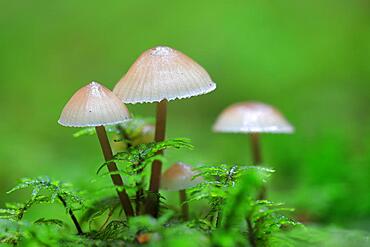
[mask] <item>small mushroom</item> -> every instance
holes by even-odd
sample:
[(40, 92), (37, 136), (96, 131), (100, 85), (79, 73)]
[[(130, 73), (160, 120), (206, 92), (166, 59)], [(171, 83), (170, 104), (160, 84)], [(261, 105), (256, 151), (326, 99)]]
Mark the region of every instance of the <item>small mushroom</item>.
[(140, 133), (133, 139), (133, 141), (132, 145), (135, 146), (142, 144), (153, 142), (154, 140), (155, 126), (151, 124), (147, 124), (143, 126)]
[[(115, 95), (108, 89), (96, 82), (91, 82), (91, 83), (80, 89), (74, 94), (65, 106), (62, 112), (58, 123), (67, 127), (95, 127), (106, 162), (113, 159), (113, 155), (104, 125), (111, 125), (123, 122), (129, 120), (129, 113), (127, 109)], [(127, 216), (132, 216), (134, 215), (131, 203), (127, 193), (124, 189), (120, 190), (117, 188), (116, 190), (123, 208)], [(124, 185), (121, 177), (118, 173), (118, 168), (114, 162), (109, 162), (108, 167), (114, 185), (123, 188)]]
[[(163, 46), (159, 46), (143, 52), (115, 87), (113, 91), (124, 103), (150, 103), (157, 102), (157, 106), (155, 136), (155, 141), (159, 142), (165, 140), (165, 135), (167, 108), (167, 102), (171, 100), (187, 98), (208, 93), (214, 90), (216, 86), (204, 68), (183, 53), (169, 47)], [(157, 193), (159, 189), (162, 163), (158, 160), (153, 162), (150, 183), (150, 192)], [(155, 205), (148, 210), (155, 217), (158, 212), (158, 199)]]
[(124, 137), (126, 140), (122, 139), (123, 134), (114, 134), (113, 139), (112, 143), (111, 141), (112, 148), (115, 153), (124, 151), (125, 150), (131, 146), (136, 146), (140, 144), (144, 144), (149, 143), (154, 141), (154, 133), (155, 129), (154, 125), (150, 124), (145, 124), (145, 125), (141, 127), (139, 131), (136, 133), (131, 134), (133, 133), (128, 134), (124, 133)]
[(175, 163), (163, 173), (161, 181), (161, 188), (165, 190), (172, 191), (179, 191), (180, 203), (182, 209), (182, 213), (184, 220), (189, 220), (189, 207), (187, 202), (186, 189), (193, 187), (204, 180), (200, 177), (193, 178), (196, 174), (192, 167), (186, 164), (182, 163)]
[[(282, 133), (289, 134), (294, 132), (294, 129), (290, 123), (285, 119), (281, 113), (271, 106), (263, 103), (255, 102), (243, 102), (234, 104), (225, 109), (219, 116), (213, 127), (214, 132), (245, 133), (250, 134), (251, 142), (251, 147), (253, 159), (253, 163), (259, 166), (262, 162), (259, 139), (259, 133)], [(265, 198), (264, 191), (260, 196), (261, 198)]]

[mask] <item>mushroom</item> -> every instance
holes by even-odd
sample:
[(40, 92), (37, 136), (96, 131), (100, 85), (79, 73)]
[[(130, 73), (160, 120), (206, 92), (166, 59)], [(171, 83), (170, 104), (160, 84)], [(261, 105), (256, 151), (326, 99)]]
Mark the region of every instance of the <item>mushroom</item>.
[[(292, 126), (283, 116), (278, 110), (266, 104), (257, 102), (240, 102), (232, 105), (225, 109), (219, 116), (213, 127), (214, 132), (245, 133), (250, 134), (253, 163), (259, 166), (262, 162), (259, 139), (259, 133), (284, 133), (289, 134), (295, 131)], [(260, 196), (261, 199), (265, 197), (264, 188)]]
[(154, 138), (155, 128), (155, 126), (151, 124), (147, 124), (143, 126), (140, 133), (133, 139), (133, 141), (132, 145), (135, 146), (142, 144), (153, 142)]
[(204, 180), (200, 177), (193, 178), (196, 174), (191, 166), (183, 163), (175, 163), (165, 171), (162, 175), (161, 184), (161, 188), (165, 190), (172, 191), (179, 191), (180, 204), (182, 209), (182, 213), (184, 220), (188, 220), (189, 216), (189, 207), (187, 202), (186, 189), (193, 187)]
[[(123, 134), (117, 134), (119, 133), (114, 134), (113, 139), (112, 143), (111, 141), (112, 148), (115, 153), (124, 151), (125, 150), (132, 146), (136, 146), (140, 144), (144, 144), (149, 143), (154, 141), (154, 136), (155, 126), (151, 124), (146, 124), (142, 126), (141, 126), (139, 130), (133, 133), (126, 133), (124, 129), (119, 124), (117, 129), (120, 131), (122, 130)], [(122, 139), (122, 135), (123, 137), (125, 140)]]
[[(159, 46), (146, 51), (138, 58), (119, 82), (118, 82), (113, 91), (124, 103), (150, 103), (157, 102), (155, 136), (155, 141), (159, 142), (165, 139), (166, 118), (167, 110), (167, 102), (171, 100), (187, 98), (208, 93), (215, 89), (216, 85), (212, 80), (206, 70), (186, 55), (174, 49), (164, 46)], [(150, 192), (157, 193), (159, 189), (162, 163), (159, 160), (153, 161), (150, 182)], [(158, 212), (158, 200), (154, 209), (149, 209), (154, 217)]]
[[(96, 132), (106, 161), (109, 161), (113, 159), (113, 155), (104, 125), (111, 125), (123, 122), (129, 120), (129, 114), (128, 110), (114, 94), (108, 89), (96, 82), (91, 82), (91, 83), (80, 89), (74, 94), (65, 106), (62, 112), (58, 123), (67, 127), (95, 127)], [(123, 187), (124, 185), (121, 177), (118, 173), (118, 168), (114, 162), (109, 162), (107, 166), (110, 173), (114, 185), (117, 186), (116, 190), (123, 208), (127, 216), (132, 216), (134, 215), (132, 206), (128, 195)], [(123, 189), (118, 189), (119, 187)]]

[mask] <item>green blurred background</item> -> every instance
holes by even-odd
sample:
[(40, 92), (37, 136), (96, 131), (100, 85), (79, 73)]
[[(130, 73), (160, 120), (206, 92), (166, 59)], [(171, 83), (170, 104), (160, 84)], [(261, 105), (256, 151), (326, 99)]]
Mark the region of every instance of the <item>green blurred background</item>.
[[(64, 104), (77, 89), (94, 80), (112, 88), (142, 51), (157, 45), (169, 45), (187, 54), (206, 68), (217, 84), (217, 90), (207, 95), (171, 102), (169, 106), (168, 137), (190, 137), (197, 148), (193, 151), (170, 151), (168, 155), (169, 162), (182, 161), (192, 164), (233, 163), (250, 164), (249, 142), (246, 135), (212, 133), (211, 127), (218, 114), (231, 103), (255, 99), (276, 106), (296, 128), (295, 135), (266, 135), (262, 137), (264, 162), (277, 170), (269, 185), (271, 199), (296, 207), (296, 218), (320, 225), (336, 225), (344, 228), (370, 230), (370, 154), (370, 120), (369, 116), (370, 62), (370, 3), (366, 0), (322, 0), (300, 1), (287, 0), (219, 1), (175, 1), (113, 0), (109, 1), (75, 0), (52, 1), (48, 0), (18, 1), (0, 0), (0, 88), (1, 92), (0, 151), (0, 206), (4, 206), (5, 201), (18, 201), (24, 194), (5, 195), (6, 191), (13, 186), (18, 178), (45, 175), (71, 182), (85, 189), (103, 158), (95, 137), (73, 138), (74, 129), (58, 126), (57, 121)], [(153, 116), (156, 108), (153, 104), (129, 105), (129, 109), (136, 115)], [(63, 210), (51, 210), (40, 207), (32, 210), (33, 215), (64, 214)]]

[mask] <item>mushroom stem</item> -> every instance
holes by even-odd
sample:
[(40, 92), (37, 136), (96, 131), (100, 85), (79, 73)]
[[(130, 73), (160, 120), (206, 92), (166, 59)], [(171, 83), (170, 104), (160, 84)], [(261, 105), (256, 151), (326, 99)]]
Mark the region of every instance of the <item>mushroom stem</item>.
[(187, 202), (186, 203), (187, 197), (186, 193), (185, 188), (184, 190), (180, 190), (179, 193), (180, 203), (182, 211), (183, 218), (186, 222), (189, 218), (189, 206)]
[[(157, 105), (156, 121), (155, 132), (155, 140), (156, 142), (160, 142), (164, 140), (165, 138), (166, 121), (167, 109), (167, 100), (161, 100)], [(150, 184), (150, 191), (155, 193), (159, 191), (161, 172), (162, 162), (157, 160), (153, 162), (152, 166)], [(163, 151), (159, 151), (158, 154), (163, 154)]]
[[(261, 165), (262, 162), (260, 145), (260, 141), (258, 133), (252, 133), (250, 134), (251, 142), (251, 146), (252, 154), (253, 164), (257, 166)], [(267, 194), (266, 187), (264, 186), (262, 186), (258, 194), (257, 199), (261, 200), (266, 199), (266, 192)]]
[[(111, 174), (111, 178), (113, 182), (114, 185), (117, 186), (116, 190), (120, 201), (123, 208), (127, 217), (132, 216), (134, 215), (133, 208), (130, 201), (129, 197), (123, 186), (124, 186), (123, 181), (121, 177), (118, 173), (118, 169), (115, 163), (113, 162), (109, 162), (108, 167), (108, 169)], [(106, 161), (109, 161), (113, 159), (113, 154), (104, 126), (98, 126), (96, 127), (95, 127), (103, 153), (104, 157)], [(118, 187), (120, 188), (122, 189), (118, 189)]]
[[(150, 183), (150, 187), (149, 189), (153, 196), (149, 197), (146, 211), (152, 215), (152, 216), (157, 217), (159, 209), (159, 197), (154, 196), (159, 190), (161, 174), (162, 162), (158, 160), (155, 160), (152, 165)], [(158, 142), (163, 141), (165, 138), (166, 123), (167, 107), (167, 100), (165, 99), (157, 103), (156, 121), (155, 132), (155, 141)], [(157, 154), (163, 155), (163, 151), (160, 151)]]
[(262, 162), (261, 157), (260, 144), (259, 139), (259, 135), (256, 133), (252, 133), (250, 134), (251, 140), (251, 145), (253, 160), (254, 165), (260, 165)]

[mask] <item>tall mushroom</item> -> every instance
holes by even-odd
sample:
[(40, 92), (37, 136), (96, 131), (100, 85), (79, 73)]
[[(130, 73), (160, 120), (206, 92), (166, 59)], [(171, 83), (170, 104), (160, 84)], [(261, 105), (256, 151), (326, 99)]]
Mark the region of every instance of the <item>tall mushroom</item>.
[[(163, 141), (165, 138), (167, 102), (171, 100), (187, 98), (208, 93), (215, 89), (216, 85), (212, 80), (206, 70), (186, 55), (172, 48), (163, 46), (159, 46), (146, 51), (138, 58), (119, 82), (118, 82), (113, 91), (124, 103), (150, 103), (157, 102), (155, 141)], [(159, 189), (162, 165), (160, 161), (153, 161), (150, 182), (150, 192), (157, 193)], [(158, 201), (156, 202), (150, 202), (146, 205), (151, 208), (146, 209), (154, 216), (157, 216), (158, 210)]]
[[(280, 112), (273, 107), (263, 103), (255, 102), (243, 102), (234, 104), (226, 108), (219, 116), (212, 129), (216, 132), (245, 133), (250, 134), (251, 147), (253, 162), (256, 165), (260, 165), (262, 162), (260, 147), (259, 134), (264, 133), (283, 133), (290, 134), (295, 130), (290, 123), (286, 120)], [(262, 189), (261, 193), (259, 196), (262, 200), (265, 196), (265, 189)]]
[[(65, 106), (62, 112), (58, 123), (67, 127), (85, 127), (94, 126), (106, 161), (114, 159), (104, 125), (111, 125), (123, 122), (129, 119), (129, 113), (127, 109), (115, 95), (108, 89), (96, 82), (91, 82), (91, 83), (80, 89), (74, 94)], [(111, 178), (118, 194), (119, 199), (126, 214), (126, 216), (133, 216), (134, 214), (132, 206), (129, 197), (124, 188), (123, 180), (118, 173), (118, 168), (114, 162), (109, 162), (107, 166), (109, 171), (111, 174)]]
[(164, 172), (162, 176), (161, 183), (161, 188), (165, 190), (174, 191), (179, 191), (180, 204), (182, 209), (182, 213), (184, 220), (189, 220), (189, 207), (187, 202), (186, 189), (193, 187), (202, 181), (202, 177), (196, 177), (194, 180), (193, 178), (196, 174), (191, 166), (183, 163), (175, 163)]

